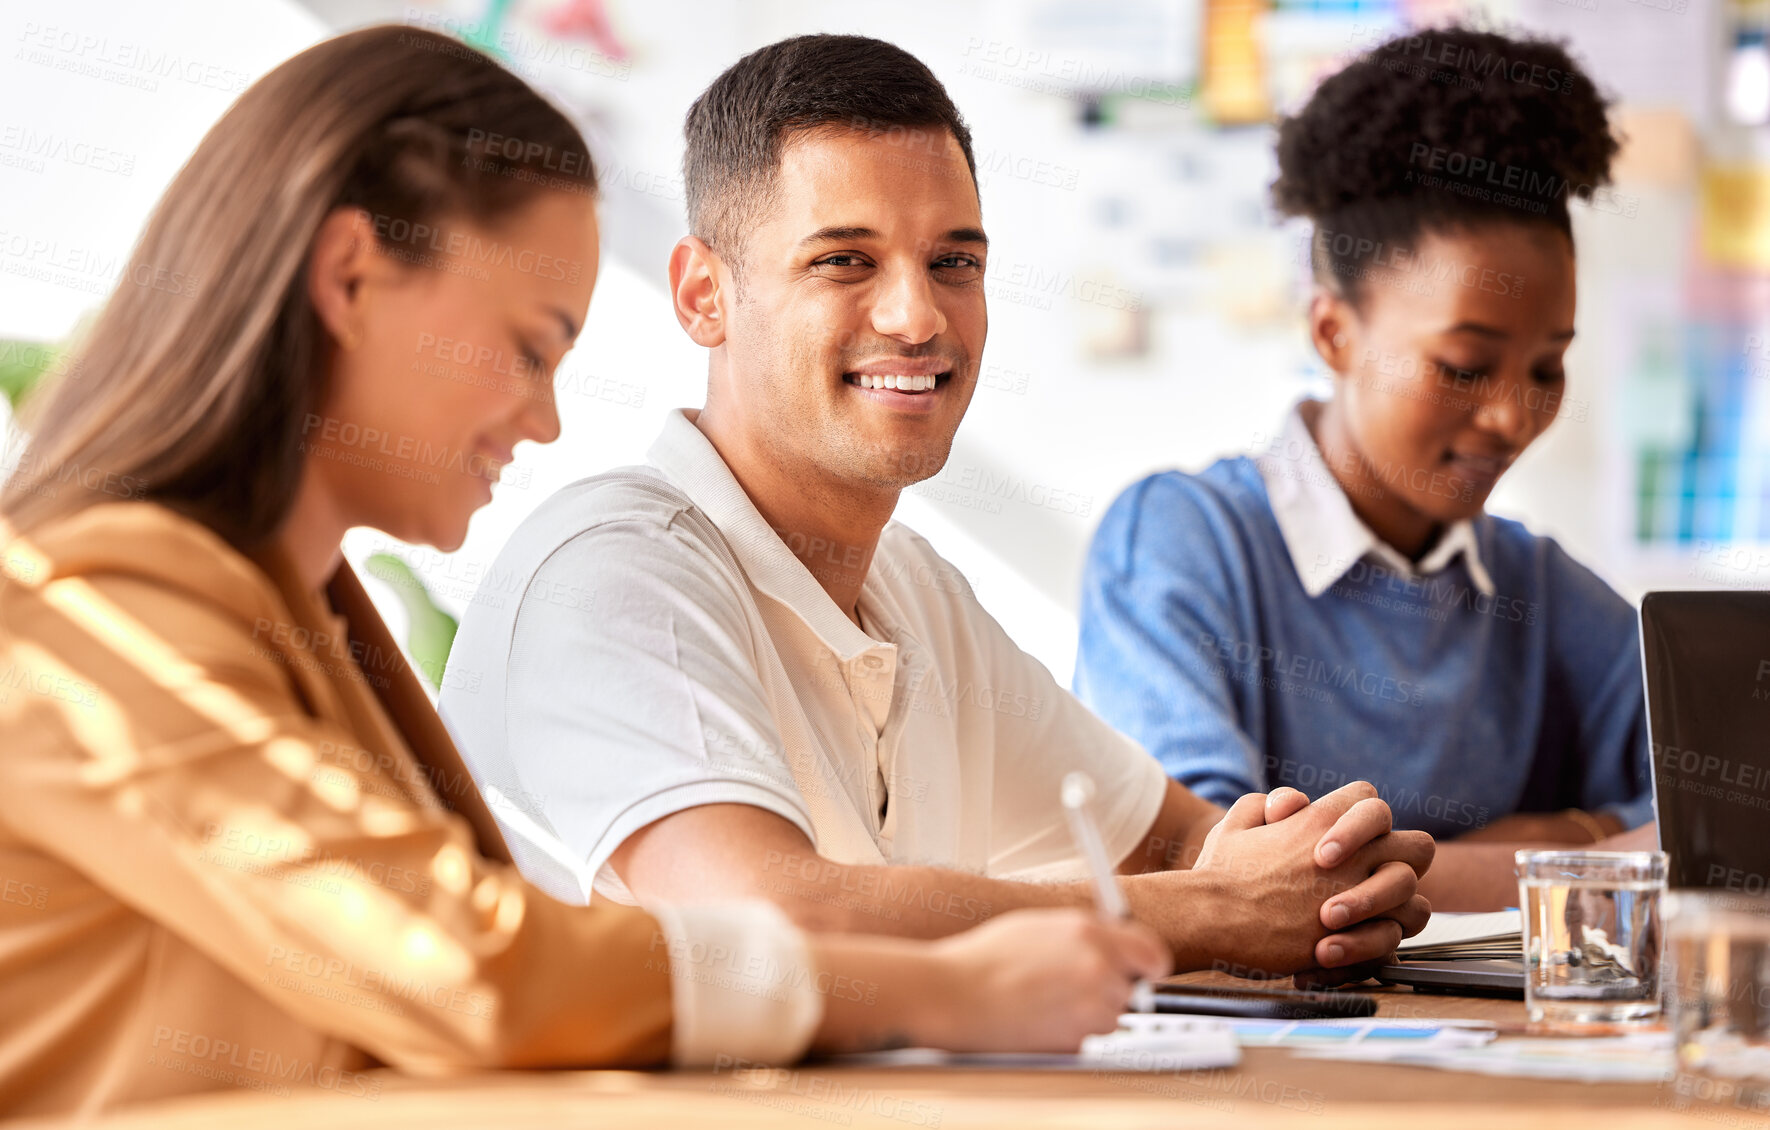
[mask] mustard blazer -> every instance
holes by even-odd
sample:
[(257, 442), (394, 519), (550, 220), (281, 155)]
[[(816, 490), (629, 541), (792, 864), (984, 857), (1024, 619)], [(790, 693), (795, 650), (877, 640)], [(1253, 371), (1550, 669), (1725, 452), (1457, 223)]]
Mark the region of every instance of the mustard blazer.
[(248, 1087), (276, 1094), (312, 1086), (371, 1096), (380, 1084), (361, 1072), (380, 1063), (424, 1074), (465, 1067), (659, 1063), (671, 1054), (672, 982), (653, 917), (635, 908), (566, 906), (535, 890), (512, 869), (497, 829), (432, 707), (348, 566), (341, 567), (325, 599), (302, 590), (283, 559), (249, 560), (204, 526), (154, 503), (100, 504), (21, 538), (0, 524), (0, 1065), (0, 1114), (65, 1113), (212, 1088)]

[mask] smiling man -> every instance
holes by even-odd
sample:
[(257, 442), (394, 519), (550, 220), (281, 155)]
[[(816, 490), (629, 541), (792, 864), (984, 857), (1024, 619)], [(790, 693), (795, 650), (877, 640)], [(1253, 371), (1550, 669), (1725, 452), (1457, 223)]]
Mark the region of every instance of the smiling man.
[(858, 37), (814, 36), (782, 41), (746, 57), (718, 78), (688, 113), (686, 168), (691, 229), (670, 258), (671, 293), (681, 326), (710, 353), (706, 407), (671, 414), (645, 465), (589, 478), (552, 497), (518, 531), (493, 570), (524, 585), (520, 602), (472, 604), (454, 647), (442, 708), (528, 875), (561, 897), (689, 902), (763, 896), (814, 929), (939, 937), (1016, 907), (1086, 905), (1091, 897), (1058, 800), (1065, 774), (1084, 769), (1097, 784), (1096, 814), (1134, 914), (1167, 939), (1181, 968), (1354, 972), (1423, 924), (1427, 911), (1415, 888), (1433, 853), (1427, 835), (1390, 832), (1390, 813), (1368, 785), (1352, 785), (1310, 805), (1294, 789), (1240, 799), (1228, 815), (1167, 779), (1153, 757), (1093, 715), (1012, 642), (928, 542), (890, 519), (902, 489), (939, 471), (974, 390), (987, 324), (983, 282), (987, 252), (967, 127), (928, 68), (892, 45)]

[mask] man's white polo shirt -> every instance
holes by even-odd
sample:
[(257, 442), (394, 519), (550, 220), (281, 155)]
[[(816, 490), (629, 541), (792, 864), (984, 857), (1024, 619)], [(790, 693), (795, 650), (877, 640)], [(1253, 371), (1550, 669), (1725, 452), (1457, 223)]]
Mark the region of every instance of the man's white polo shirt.
[(689, 412), (675, 411), (647, 455), (651, 463), (582, 480), (556, 493), (521, 525), (481, 584), (454, 641), (441, 700), (442, 713), (527, 878), (559, 897), (587, 902), (592, 891), (633, 901), (606, 861), (626, 836), (666, 815), (703, 804), (741, 803), (772, 811), (801, 829), (824, 857), (850, 864), (919, 863), (1020, 878), (1082, 875), (1058, 797), (1063, 775), (1082, 768), (1097, 782), (1096, 812), (1113, 859), (1130, 854), (1152, 826), (1168, 782), (1157, 761), (1084, 707), (982, 609), (964, 578), (919, 536), (895, 521), (885, 528), (863, 585), (858, 609), (866, 632), (850, 621), (749, 500)]

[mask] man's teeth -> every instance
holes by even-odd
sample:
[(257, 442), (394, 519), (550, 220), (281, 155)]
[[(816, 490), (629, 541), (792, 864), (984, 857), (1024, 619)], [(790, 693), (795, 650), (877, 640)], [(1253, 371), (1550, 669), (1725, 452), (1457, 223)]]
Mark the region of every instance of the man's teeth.
[(936, 388), (937, 375), (884, 375), (856, 374), (856, 381), (861, 388), (888, 389), (911, 392), (927, 391)]

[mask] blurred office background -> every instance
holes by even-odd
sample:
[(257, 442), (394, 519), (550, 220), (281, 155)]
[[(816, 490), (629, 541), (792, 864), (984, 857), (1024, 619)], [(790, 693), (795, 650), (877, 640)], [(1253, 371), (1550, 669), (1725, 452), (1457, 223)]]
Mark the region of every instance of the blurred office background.
[[(973, 127), (990, 252), (990, 337), (980, 387), (945, 472), (905, 494), (898, 512), (970, 575), (984, 604), (1064, 682), (1073, 667), (1076, 593), (1085, 545), (1100, 515), (1123, 485), (1156, 468), (1196, 468), (1264, 442), (1296, 396), (1328, 389), (1304, 336), (1306, 235), (1273, 219), (1264, 196), (1274, 171), (1271, 124), (1338, 63), (1407, 27), (1464, 17), (1561, 36), (1618, 104), (1628, 144), (1603, 207), (1574, 207), (1582, 300), (1563, 417), (1502, 483), (1489, 508), (1553, 535), (1633, 600), (1648, 588), (1770, 584), (1770, 0), (1505, 0), (1480, 6), (1447, 0), (413, 0), (61, 0), (5, 5), (0, 85), (0, 385), (57, 354), (113, 286), (153, 202), (199, 138), (244, 85), (292, 53), (334, 32), (388, 19), (449, 32), (492, 51), (571, 110), (592, 140), (605, 185), (602, 277), (583, 339), (557, 377), (564, 438), (548, 449), (524, 448), (458, 554), (420, 553), (359, 530), (346, 545), (354, 561), (385, 550), (405, 559), (444, 609), (460, 612), (512, 527), (558, 485), (642, 457), (668, 408), (701, 403), (705, 357), (678, 329), (664, 294), (666, 254), (683, 229), (680, 122), (691, 101), (718, 72), (752, 48), (811, 30), (889, 38), (918, 55), (944, 80)], [(398, 632), (406, 614), (395, 588), (376, 590)]]

